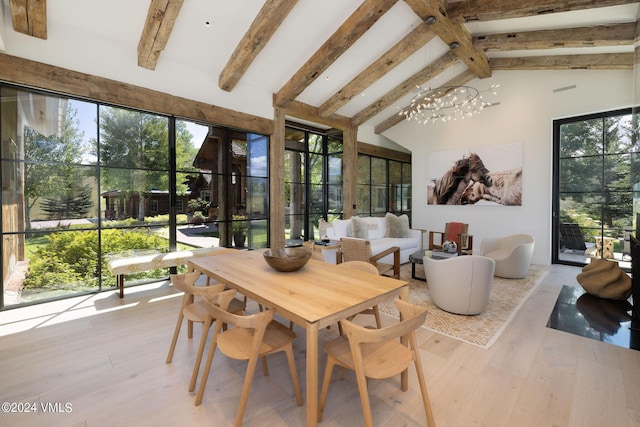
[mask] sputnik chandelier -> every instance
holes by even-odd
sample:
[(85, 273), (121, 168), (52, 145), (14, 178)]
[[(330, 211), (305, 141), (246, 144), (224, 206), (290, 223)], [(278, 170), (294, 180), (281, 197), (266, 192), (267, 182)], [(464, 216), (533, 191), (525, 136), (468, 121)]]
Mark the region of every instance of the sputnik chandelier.
[(426, 89), (418, 85), (418, 93), (413, 97), (409, 106), (401, 111), (398, 115), (405, 116), (407, 121), (415, 120), (422, 124), (433, 123), (440, 121), (445, 122), (454, 120), (467, 118), (479, 113), (483, 109), (492, 105), (483, 98), (483, 93), (489, 92), (497, 96), (496, 90), (500, 85), (494, 84), (488, 89), (482, 91), (470, 86), (442, 86), (434, 89), (430, 88)]

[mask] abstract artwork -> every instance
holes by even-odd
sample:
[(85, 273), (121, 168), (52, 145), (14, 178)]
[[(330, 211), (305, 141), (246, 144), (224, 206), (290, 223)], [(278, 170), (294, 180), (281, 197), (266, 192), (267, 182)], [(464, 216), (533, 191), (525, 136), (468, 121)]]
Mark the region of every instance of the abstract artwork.
[(431, 205), (471, 205), (476, 204), (510, 206), (522, 206), (522, 143), (511, 143), (477, 147), (473, 149), (453, 150), (430, 153), (427, 162), (428, 183), (427, 188), (427, 202)]

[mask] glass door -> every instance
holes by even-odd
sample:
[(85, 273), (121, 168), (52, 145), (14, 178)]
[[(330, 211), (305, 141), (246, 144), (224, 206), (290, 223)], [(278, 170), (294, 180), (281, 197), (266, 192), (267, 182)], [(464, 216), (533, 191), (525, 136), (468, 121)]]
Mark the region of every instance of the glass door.
[(555, 152), (553, 226), (554, 233), (553, 262), (584, 266), (592, 256), (618, 261), (622, 267), (629, 267), (630, 256), (629, 235), (635, 234), (637, 209), (635, 193), (640, 190), (640, 165), (638, 161), (638, 151), (636, 127), (631, 118), (630, 109), (561, 120), (554, 122), (554, 136)]

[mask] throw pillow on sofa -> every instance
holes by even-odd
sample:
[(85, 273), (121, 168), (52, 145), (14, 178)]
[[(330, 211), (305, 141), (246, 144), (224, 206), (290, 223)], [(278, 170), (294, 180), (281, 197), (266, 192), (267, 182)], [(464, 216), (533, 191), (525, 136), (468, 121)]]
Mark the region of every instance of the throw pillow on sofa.
[(351, 232), (350, 228), (351, 220), (336, 220), (331, 223), (333, 227), (334, 233), (338, 240), (342, 237), (349, 237)]
[(368, 223), (363, 219), (359, 217), (355, 216), (351, 218), (351, 222), (352, 236), (348, 236), (363, 239), (369, 239), (369, 230)]
[(404, 214), (400, 216), (390, 213), (386, 213), (385, 217), (387, 229), (387, 237), (398, 238), (406, 238), (411, 237), (408, 215)]

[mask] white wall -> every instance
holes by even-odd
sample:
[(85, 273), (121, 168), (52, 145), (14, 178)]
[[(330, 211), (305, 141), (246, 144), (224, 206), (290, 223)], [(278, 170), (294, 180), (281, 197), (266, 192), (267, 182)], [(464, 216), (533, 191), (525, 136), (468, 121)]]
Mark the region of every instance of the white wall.
[[(601, 71), (579, 70), (574, 71), (519, 71), (495, 72), (490, 79), (475, 80), (470, 84), (481, 90), (497, 83), (499, 105), (489, 108), (472, 118), (454, 122), (424, 125), (404, 122), (385, 132), (384, 136), (412, 151), (413, 171), (413, 211), (412, 225), (417, 228), (442, 231), (446, 222), (457, 221), (469, 223), (474, 239), (474, 249), (479, 249), (482, 238), (520, 233), (532, 234), (537, 242), (532, 261), (537, 264), (551, 264), (551, 203), (553, 143), (553, 119), (629, 107), (632, 103), (632, 71)], [(522, 143), (523, 159), (523, 206), (513, 207), (468, 205), (464, 206), (449, 206), (427, 205), (426, 196), (427, 177), (426, 160), (430, 153), (445, 150), (470, 148), (517, 142)], [(554, 89), (566, 87), (576, 85), (575, 89), (553, 93)]]

